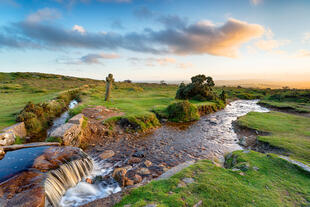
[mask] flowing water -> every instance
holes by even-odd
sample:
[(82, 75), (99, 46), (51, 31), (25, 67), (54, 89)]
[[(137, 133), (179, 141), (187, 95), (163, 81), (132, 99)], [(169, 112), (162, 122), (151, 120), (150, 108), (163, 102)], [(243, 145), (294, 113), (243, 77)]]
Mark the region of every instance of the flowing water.
[[(53, 124), (48, 130), (47, 132), (48, 138), (49, 136), (53, 130), (65, 123), (66, 123), (67, 120), (70, 116), (68, 110), (63, 113), (62, 113), (60, 117), (59, 117), (54, 120), (53, 119)], [(72, 109), (79, 103), (75, 100), (72, 100), (69, 104), (68, 108), (71, 109)]]
[[(103, 177), (107, 175), (113, 171), (113, 166), (105, 162), (106, 161), (93, 160), (94, 168), (88, 177), (96, 183), (91, 184), (87, 183), (84, 178), (84, 180), (68, 190), (62, 198), (60, 202), (60, 207), (73, 207), (82, 205), (97, 199), (103, 198), (108, 196), (114, 193), (121, 191), (121, 189), (118, 184), (118, 183), (111, 179), (107, 180), (102, 180)], [(100, 178), (97, 180), (96, 182), (96, 178)]]
[(85, 157), (81, 159), (75, 160), (61, 165), (58, 169), (48, 172), (48, 174), (44, 184), (45, 189), (45, 193), (50, 204), (55, 207), (58, 206), (59, 202), (61, 198), (65, 193), (67, 189), (74, 186), (87, 176), (91, 174), (90, 173), (93, 169), (93, 162), (85, 153)]
[[(222, 159), (226, 153), (242, 149), (242, 147), (238, 144), (239, 140), (233, 128), (232, 124), (238, 117), (243, 116), (252, 111), (261, 112), (268, 112), (269, 110), (257, 104), (258, 100), (239, 100), (231, 103), (223, 110), (217, 112), (203, 117), (198, 121), (187, 127), (186, 129), (165, 125), (158, 129), (152, 134), (139, 139), (129, 140), (124, 140), (118, 143), (111, 144), (106, 148), (121, 152), (124, 161), (131, 155), (125, 153), (136, 149), (140, 149), (145, 153), (145, 157), (155, 163), (171, 163), (171, 166), (194, 159), (208, 159), (212, 158)], [(94, 200), (106, 197), (113, 193), (120, 191), (121, 189), (115, 182), (103, 180), (90, 184), (84, 180), (66, 191), (65, 195), (61, 198), (60, 205), (64, 207), (79, 206)], [(93, 161), (94, 167), (89, 177), (94, 181), (97, 175), (103, 177), (113, 172), (113, 167), (120, 163), (110, 163), (103, 161)]]

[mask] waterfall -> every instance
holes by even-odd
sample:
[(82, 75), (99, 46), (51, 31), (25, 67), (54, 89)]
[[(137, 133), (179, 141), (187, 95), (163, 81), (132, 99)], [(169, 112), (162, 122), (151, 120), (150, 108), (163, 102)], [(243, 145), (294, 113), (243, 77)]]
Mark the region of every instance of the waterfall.
[(45, 189), (45, 193), (48, 201), (53, 207), (59, 207), (59, 202), (61, 198), (65, 193), (67, 189), (74, 186), (78, 183), (85, 177), (89, 175), (93, 168), (93, 162), (85, 153), (85, 157), (77, 160), (71, 161), (62, 165), (57, 169), (48, 172), (46, 180), (44, 184)]

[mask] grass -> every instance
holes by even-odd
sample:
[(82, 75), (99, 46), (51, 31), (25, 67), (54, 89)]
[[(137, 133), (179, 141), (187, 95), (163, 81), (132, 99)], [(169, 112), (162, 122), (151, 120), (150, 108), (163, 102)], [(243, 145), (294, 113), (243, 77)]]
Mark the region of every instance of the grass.
[(0, 104), (0, 129), (7, 127), (16, 123), (16, 115), (23, 109), (26, 104), (30, 101), (36, 104), (42, 102), (49, 100), (56, 97), (62, 92), (71, 89), (79, 87), (85, 85), (98, 84), (102, 84), (102, 81), (93, 80), (89, 79), (84, 79), (64, 76), (48, 74), (34, 73), (0, 73), (0, 97), (1, 95)]
[[(221, 168), (216, 166), (207, 160), (203, 160), (185, 169), (168, 180), (154, 181), (142, 187), (132, 190), (129, 194), (124, 197), (120, 203), (114, 206), (119, 207), (129, 204), (133, 207), (141, 207), (150, 204), (156, 204), (160, 207), (169, 207), (192, 206), (202, 200), (202, 206), (219, 206), (223, 207), (246, 206), (310, 206), (310, 174), (291, 164), (286, 161), (271, 155), (267, 155), (255, 152), (244, 153), (241, 151), (236, 151), (227, 161), (239, 165), (245, 162), (250, 166), (242, 171), (234, 171), (230, 169)], [(194, 183), (181, 186), (177, 185), (185, 178), (194, 178)], [(254, 166), (260, 169), (255, 171)], [(234, 162), (230, 161), (234, 158)]]
[(310, 103), (303, 103), (283, 101), (279, 102), (281, 101), (263, 100), (262, 99), (259, 103), (265, 106), (275, 108), (282, 110), (290, 110), (294, 112), (301, 113), (310, 113)]
[(277, 112), (261, 113), (255, 112), (251, 112), (245, 116), (238, 119), (238, 124), (245, 127), (257, 130), (272, 133), (267, 136), (259, 136), (258, 140), (269, 143), (270, 145), (282, 148), (287, 150), (292, 158), (303, 162), (310, 163), (310, 118), (285, 113)]
[[(114, 84), (114, 89), (112, 89), (111, 98), (109, 102), (104, 101), (105, 86), (99, 86), (92, 88), (82, 95), (82, 103), (75, 109), (71, 110), (71, 114), (74, 115), (79, 113), (85, 108), (89, 106), (96, 105), (101, 105), (105, 106), (109, 108), (116, 108), (125, 113), (126, 116), (137, 116), (149, 114), (153, 111), (160, 110), (164, 110), (169, 105), (175, 102), (180, 102), (175, 99), (175, 94), (177, 89), (177, 85), (169, 85), (147, 84), (148, 83), (140, 84), (120, 83), (116, 83), (116, 87)], [(216, 104), (213, 102), (207, 102), (189, 101), (195, 104), (200, 105), (207, 104), (205, 105)], [(138, 90), (134, 89), (136, 88), (141, 88)]]

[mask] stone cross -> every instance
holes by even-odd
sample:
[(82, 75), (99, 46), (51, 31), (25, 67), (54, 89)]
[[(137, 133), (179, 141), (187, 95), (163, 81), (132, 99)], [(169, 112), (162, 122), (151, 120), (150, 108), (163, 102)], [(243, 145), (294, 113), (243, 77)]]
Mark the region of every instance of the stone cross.
[(111, 74), (109, 74), (107, 78), (106, 76), (106, 90), (105, 101), (109, 101), (110, 97), (111, 90), (112, 86), (113, 81), (114, 83), (113, 75)]

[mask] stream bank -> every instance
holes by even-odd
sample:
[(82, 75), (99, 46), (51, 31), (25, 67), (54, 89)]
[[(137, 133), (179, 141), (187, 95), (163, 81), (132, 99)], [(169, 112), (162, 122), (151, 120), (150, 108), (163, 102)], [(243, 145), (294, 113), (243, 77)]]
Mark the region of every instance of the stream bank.
[[(258, 100), (251, 101), (239, 100), (231, 103), (223, 110), (204, 116), (198, 121), (191, 124), (179, 125), (174, 125), (166, 124), (159, 128), (148, 134), (130, 134), (118, 129), (114, 137), (109, 139), (110, 136), (102, 137), (91, 139), (87, 142), (94, 147), (86, 148), (86, 152), (92, 157), (96, 159), (103, 159), (107, 166), (113, 166), (114, 169), (124, 173), (120, 179), (122, 187), (135, 185), (141, 182), (145, 183), (158, 177), (171, 168), (188, 161), (196, 161), (202, 159), (208, 159), (218, 163), (223, 163), (225, 154), (242, 148), (239, 144), (239, 140), (232, 124), (238, 117), (246, 114), (251, 111), (266, 112), (270, 110), (257, 105)], [(94, 201), (83, 206), (98, 206), (101, 201)], [(103, 178), (107, 180), (112, 179), (112, 172)], [(109, 202), (109, 198), (101, 200), (103, 202)], [(79, 195), (83, 197), (83, 193)], [(103, 156), (109, 154), (107, 157)]]

